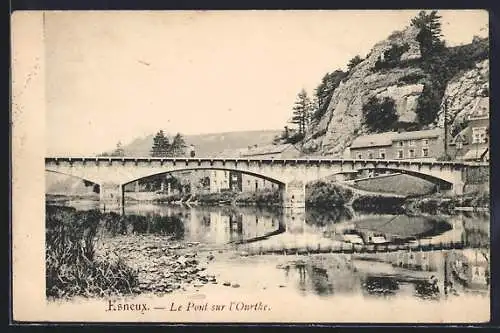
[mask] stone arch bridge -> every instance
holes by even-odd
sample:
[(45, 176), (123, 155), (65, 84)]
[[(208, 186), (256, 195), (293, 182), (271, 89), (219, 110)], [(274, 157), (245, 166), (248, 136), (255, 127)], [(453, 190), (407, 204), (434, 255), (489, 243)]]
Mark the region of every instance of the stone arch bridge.
[(465, 171), (471, 167), (489, 167), (486, 163), (445, 162), (424, 160), (378, 160), (303, 158), (297, 159), (253, 159), (231, 158), (166, 158), (104, 157), (46, 157), (45, 162), (45, 170), (64, 174), (81, 178), (99, 185), (101, 206), (118, 208), (123, 208), (124, 198), (123, 191), (124, 185), (137, 180), (157, 174), (188, 170), (213, 169), (237, 171), (259, 177), (278, 183), (282, 192), (283, 207), (300, 208), (305, 206), (305, 187), (306, 183), (335, 175), (336, 179), (343, 180), (346, 176), (366, 169), (387, 170), (408, 174), (428, 180), (439, 185), (441, 190), (450, 191), (456, 194), (462, 194), (465, 182)]

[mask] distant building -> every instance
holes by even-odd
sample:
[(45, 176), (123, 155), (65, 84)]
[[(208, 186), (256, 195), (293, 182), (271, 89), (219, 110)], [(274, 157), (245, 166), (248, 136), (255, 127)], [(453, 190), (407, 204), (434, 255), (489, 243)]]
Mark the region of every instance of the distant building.
[(489, 161), (489, 97), (483, 97), (478, 100), (468, 119), (467, 127), (454, 136), (449, 144), (448, 155), (455, 159), (462, 160), (470, 160)]
[(229, 174), (229, 188), (232, 190), (230, 191), (241, 192), (242, 190), (242, 173), (240, 172), (230, 171)]
[(278, 184), (270, 181), (263, 178), (257, 177), (250, 175), (246, 174), (242, 174), (242, 182), (241, 191), (244, 192), (254, 192), (262, 190), (270, 190), (277, 189), (279, 188)]
[(354, 140), (349, 148), (350, 155), (352, 159), (435, 159), (442, 156), (444, 152), (444, 131), (439, 128), (434, 129), (406, 132), (390, 132), (361, 136)]
[(284, 158), (282, 159), (300, 157), (301, 153), (300, 150), (291, 144), (280, 144), (282, 145), (249, 146), (247, 150), (242, 150), (240, 154), (241, 157), (258, 158)]
[(196, 153), (195, 146), (191, 144), (191, 145), (188, 146), (188, 156), (191, 157), (195, 157)]

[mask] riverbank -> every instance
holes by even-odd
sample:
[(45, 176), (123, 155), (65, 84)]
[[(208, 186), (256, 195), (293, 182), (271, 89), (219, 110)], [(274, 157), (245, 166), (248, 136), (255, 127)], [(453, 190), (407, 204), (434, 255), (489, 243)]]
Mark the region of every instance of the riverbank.
[(407, 213), (414, 214), (419, 214), (423, 213), (436, 215), (439, 214), (453, 215), (460, 211), (472, 211), (474, 212), (485, 211), (489, 212), (490, 200), (490, 196), (489, 192), (480, 191), (482, 192), (473, 192), (460, 195), (445, 195), (437, 193), (420, 197), (411, 197), (406, 199), (403, 208)]
[(180, 239), (184, 231), (182, 221), (175, 217), (166, 217), (156, 216), (151, 219), (135, 215), (122, 216), (112, 213), (103, 213), (96, 210), (78, 211), (74, 208), (46, 205), (46, 296), (53, 299), (81, 296), (86, 297), (105, 297), (113, 295), (121, 296), (147, 292), (158, 293), (167, 293), (177, 289), (217, 282), (214, 277), (202, 272), (206, 269), (203, 265), (214, 257), (210, 252), (204, 258), (198, 257), (197, 243), (184, 242)]

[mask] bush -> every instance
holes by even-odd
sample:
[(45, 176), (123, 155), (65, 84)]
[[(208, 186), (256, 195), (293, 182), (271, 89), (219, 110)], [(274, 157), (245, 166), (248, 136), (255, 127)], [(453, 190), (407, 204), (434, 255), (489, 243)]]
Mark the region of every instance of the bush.
[[(50, 297), (93, 296), (104, 296), (114, 294), (130, 294), (138, 284), (137, 272), (125, 264), (120, 258), (113, 260), (107, 257), (98, 259), (95, 255), (96, 242), (99, 223), (102, 216), (99, 211), (78, 212), (74, 209), (69, 208), (46, 206), (46, 295)], [(109, 220), (116, 220), (115, 216), (109, 215)]]
[(235, 200), (236, 204), (243, 205), (256, 204), (257, 206), (280, 205), (282, 200), (281, 193), (279, 190), (263, 189), (265, 190), (261, 190), (254, 192), (243, 192), (239, 194)]
[(409, 50), (409, 45), (410, 44), (406, 43), (402, 45), (397, 44), (393, 44), (389, 50), (385, 51), (384, 56), (385, 54), (385, 60), (377, 60), (374, 66), (375, 70), (386, 68), (393, 68), (397, 66), (402, 64), (400, 59), (403, 54)]
[(306, 185), (306, 205), (310, 206), (323, 207), (339, 207), (350, 201), (353, 195), (352, 191), (336, 185), (332, 183), (322, 181), (318, 181), (311, 184)]
[(294, 144), (298, 143), (304, 139), (304, 133), (295, 133), (287, 138), (285, 142), (290, 144)]
[(408, 74), (399, 79), (400, 82), (406, 84), (416, 84), (422, 82), (422, 78), (423, 79), (427, 77), (423, 74), (419, 73), (412, 73)]
[(392, 130), (395, 128), (395, 125), (399, 118), (395, 106), (395, 101), (391, 98), (385, 97), (381, 102), (377, 97), (373, 96), (368, 101), (362, 108), (364, 123), (371, 131), (376, 132), (382, 132)]

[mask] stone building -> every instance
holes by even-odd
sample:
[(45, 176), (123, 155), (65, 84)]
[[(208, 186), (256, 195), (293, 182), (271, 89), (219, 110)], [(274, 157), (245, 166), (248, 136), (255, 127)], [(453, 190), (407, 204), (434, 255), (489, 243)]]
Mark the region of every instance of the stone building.
[(273, 159), (276, 158), (278, 159), (283, 158), (283, 159), (300, 157), (301, 153), (299, 149), (293, 145), (289, 144), (274, 145), (270, 145), (260, 146), (256, 145), (254, 146), (249, 146), (247, 150), (242, 150), (240, 154), (241, 157), (256, 158), (269, 158)]
[(349, 147), (349, 151), (352, 159), (436, 159), (444, 155), (444, 131), (439, 128), (435, 128), (437, 129), (406, 132), (388, 132), (362, 136), (355, 139)]
[(451, 158), (461, 160), (469, 160), (489, 161), (489, 97), (485, 97), (477, 100), (474, 108), (467, 119), (467, 126), (455, 136), (451, 140), (448, 146), (448, 154)]

